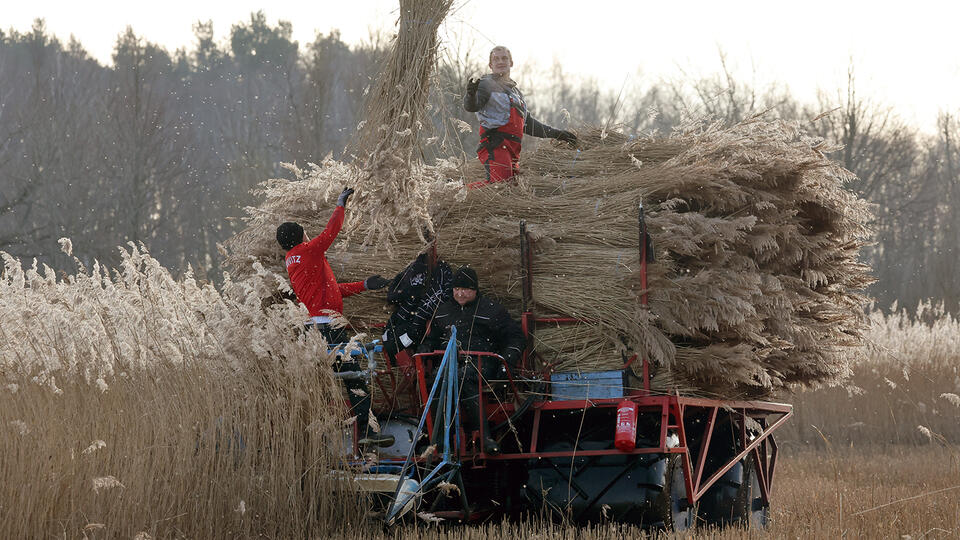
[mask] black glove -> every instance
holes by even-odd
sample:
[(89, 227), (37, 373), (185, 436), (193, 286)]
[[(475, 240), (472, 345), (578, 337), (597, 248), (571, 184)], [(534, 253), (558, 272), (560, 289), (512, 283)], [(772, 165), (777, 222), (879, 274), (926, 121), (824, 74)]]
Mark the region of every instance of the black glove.
[(336, 206), (345, 207), (348, 199), (350, 195), (354, 194), (354, 189), (350, 188), (345, 188), (339, 196)]
[(577, 136), (571, 132), (562, 130), (556, 135), (555, 139), (573, 144), (577, 142)]
[(364, 281), (364, 285), (365, 289), (370, 290), (376, 290), (381, 289), (390, 285), (391, 281), (379, 275), (374, 275), (367, 277)]
[(470, 78), (467, 84), (466, 91), (467, 95), (474, 95), (477, 93), (480, 82), (480, 78)]

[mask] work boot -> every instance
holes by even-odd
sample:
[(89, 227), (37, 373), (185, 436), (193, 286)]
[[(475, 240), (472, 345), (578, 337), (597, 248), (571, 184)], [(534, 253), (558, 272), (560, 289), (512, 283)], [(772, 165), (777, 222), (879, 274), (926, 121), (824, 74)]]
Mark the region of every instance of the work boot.
[(380, 448), (392, 446), (395, 442), (395, 437), (391, 435), (387, 435), (374, 433), (375, 434), (369, 434), (358, 441), (358, 446), (365, 447), (375, 446)]
[(500, 455), (500, 448), (496, 440), (489, 436), (484, 438), (483, 444), (483, 448), (484, 452), (490, 455)]

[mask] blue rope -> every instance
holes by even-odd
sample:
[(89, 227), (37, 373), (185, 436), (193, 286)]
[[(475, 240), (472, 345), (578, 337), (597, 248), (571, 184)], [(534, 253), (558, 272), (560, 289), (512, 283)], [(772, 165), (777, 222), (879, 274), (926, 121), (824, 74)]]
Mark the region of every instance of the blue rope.
[[(432, 484), (439, 481), (442, 472), (443, 480), (448, 480), (459, 469), (459, 439), (460, 417), (456, 335), (456, 326), (451, 328), (451, 336), (448, 342), (435, 380), (433, 384), (410, 449), (400, 473), (400, 478), (386, 517), (387, 524), (391, 524), (410, 500), (430, 488)], [(416, 491), (405, 493), (401, 501), (400, 496), (404, 478), (408, 477), (408, 472), (415, 464), (414, 457), (417, 443), (423, 433), (429, 411), (435, 397), (441, 400), (444, 426), (443, 439), (437, 443), (443, 445), (442, 460), (432, 468), (419, 484)], [(450, 470), (442, 471), (449, 466)]]

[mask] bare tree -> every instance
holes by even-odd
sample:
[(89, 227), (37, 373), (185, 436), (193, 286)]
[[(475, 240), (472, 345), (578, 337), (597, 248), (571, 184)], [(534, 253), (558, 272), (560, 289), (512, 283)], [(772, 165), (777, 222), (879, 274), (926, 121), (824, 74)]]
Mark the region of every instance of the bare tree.
[(929, 211), (937, 196), (918, 167), (918, 160), (922, 153), (917, 131), (899, 118), (893, 109), (879, 105), (858, 95), (853, 65), (848, 68), (847, 86), (832, 97), (822, 91), (819, 96), (819, 109), (832, 112), (823, 116), (810, 127), (817, 134), (843, 145), (843, 149), (837, 156), (844, 167), (857, 174), (857, 180), (848, 187), (878, 206), (873, 226), (877, 243), (863, 252), (874, 268), (879, 281), (872, 290), (882, 306), (888, 306), (895, 301), (913, 303), (926, 294), (920, 279), (929, 247), (916, 240), (915, 235), (928, 235), (937, 227)]
[(176, 218), (178, 201), (185, 196), (183, 180), (186, 170), (184, 147), (177, 139), (173, 117), (171, 113), (173, 88), (165, 76), (173, 70), (169, 55), (157, 46), (144, 41), (129, 28), (118, 39), (113, 58), (115, 66), (108, 96), (110, 117), (104, 153), (110, 165), (104, 172), (106, 182), (114, 191), (116, 197), (99, 206), (104, 216), (114, 216), (117, 227), (115, 240), (120, 244), (124, 240), (153, 244), (155, 240), (164, 238), (159, 234)]
[(934, 204), (930, 204), (922, 222), (925, 226), (919, 233), (923, 236), (915, 241), (926, 249), (921, 260), (926, 264), (919, 275), (929, 276), (920, 287), (926, 294), (920, 298), (935, 298), (943, 301), (947, 309), (955, 313), (960, 309), (960, 277), (955, 270), (960, 254), (960, 175), (958, 169), (960, 162), (960, 152), (957, 145), (957, 136), (960, 126), (955, 116), (942, 112), (937, 120), (938, 132), (928, 143), (920, 176)]
[[(7, 180), (0, 192), (0, 220), (4, 234), (0, 235), (0, 247), (22, 256), (39, 256), (59, 252), (55, 240), (64, 235), (79, 236), (87, 223), (83, 206), (86, 176), (99, 165), (92, 143), (102, 101), (103, 71), (91, 60), (73, 39), (67, 51), (57, 41), (47, 37), (43, 23), (38, 20), (29, 34), (15, 37), (0, 53), (0, 79), (13, 84), (0, 90), (5, 97), (0, 127), (0, 173)], [(31, 73), (30, 78), (17, 77), (21, 73)]]

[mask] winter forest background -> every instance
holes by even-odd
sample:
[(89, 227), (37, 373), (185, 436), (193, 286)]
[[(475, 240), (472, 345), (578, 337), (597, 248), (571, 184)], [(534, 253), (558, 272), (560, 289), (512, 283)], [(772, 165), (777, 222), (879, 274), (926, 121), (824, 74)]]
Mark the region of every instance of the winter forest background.
[[(365, 88), (371, 83), (390, 38), (376, 35), (363, 44), (346, 45), (336, 33), (318, 34), (312, 43), (293, 42), (290, 22), (271, 26), (262, 12), (232, 26), (229, 37), (214, 36), (211, 22), (195, 24), (195, 43), (172, 52), (142, 39), (130, 27), (117, 37), (112, 66), (100, 65), (72, 38), (66, 44), (49, 35), (40, 19), (29, 32), (0, 31), (0, 250), (26, 260), (33, 258), (59, 269), (71, 269), (74, 263), (61, 252), (56, 239), (70, 236), (74, 251), (87, 265), (95, 259), (114, 264), (125, 241), (143, 242), (166, 267), (183, 270), (190, 264), (198, 274), (215, 280), (221, 270), (216, 245), (233, 235), (244, 207), (255, 202), (251, 190), (264, 179), (286, 176), (281, 162), (318, 162), (328, 155), (338, 159), (358, 124)], [(880, 307), (912, 307), (929, 298), (955, 314), (960, 306), (960, 275), (952, 270), (960, 247), (960, 159), (956, 139), (960, 123), (951, 112), (941, 112), (935, 133), (923, 132), (899, 119), (894, 109), (859, 96), (852, 65), (846, 88), (824, 90), (815, 96), (794, 96), (779, 86), (755, 88), (731, 77), (725, 68), (712, 77), (641, 81), (617, 91), (601, 89), (595, 81), (571, 76), (557, 63), (514, 72), (535, 117), (554, 126), (617, 125), (632, 135), (667, 134), (690, 111), (730, 123), (761, 113), (802, 122), (810, 133), (845, 145), (833, 157), (860, 177), (851, 188), (876, 205), (876, 244), (865, 253), (879, 280), (871, 291)], [(455, 119), (476, 123), (459, 105), (466, 78), (486, 72), (486, 46), (473, 50), (451, 43), (443, 55), (430, 111), (434, 131), (423, 149), (425, 157), (472, 154), (477, 135), (458, 132)]]

